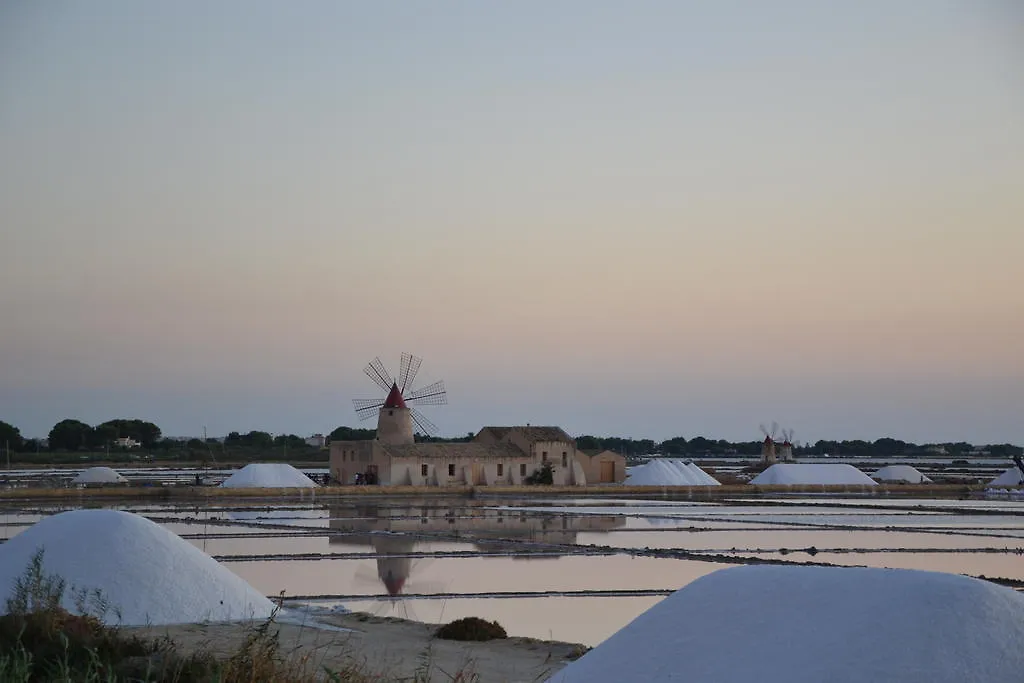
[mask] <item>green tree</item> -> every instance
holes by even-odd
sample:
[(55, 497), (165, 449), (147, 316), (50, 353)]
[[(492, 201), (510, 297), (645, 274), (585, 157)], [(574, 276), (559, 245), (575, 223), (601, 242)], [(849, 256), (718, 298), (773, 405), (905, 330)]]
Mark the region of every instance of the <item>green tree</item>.
[(373, 429), (366, 429), (352, 428), (345, 426), (339, 426), (329, 434), (330, 441), (346, 441), (373, 440), (376, 436), (376, 431)]
[(144, 448), (153, 448), (161, 438), (162, 433), (159, 427), (153, 423), (137, 419), (122, 419), (110, 420), (99, 425), (94, 430), (96, 446), (102, 446), (118, 438), (130, 438), (140, 442)]
[(92, 439), (93, 429), (89, 425), (75, 419), (65, 419), (54, 425), (49, 434), (49, 446), (51, 450), (59, 450), (76, 451), (89, 446)]
[(0, 421), (0, 449), (8, 448), (14, 451), (20, 451), (24, 446), (24, 440), (21, 435), (19, 429), (8, 423)]

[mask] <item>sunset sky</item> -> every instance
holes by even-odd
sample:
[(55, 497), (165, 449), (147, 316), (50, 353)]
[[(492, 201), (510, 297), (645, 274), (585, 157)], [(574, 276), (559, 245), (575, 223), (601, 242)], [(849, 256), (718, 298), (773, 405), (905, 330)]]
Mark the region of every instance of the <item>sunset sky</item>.
[(40, 437), (64, 417), (95, 423), (121, 416), (152, 420), (169, 436), (260, 429), (305, 435), (357, 423), (350, 399), (377, 395), (361, 368), (376, 355), (393, 367), (404, 350), (425, 357), (421, 378), (447, 381), (451, 405), (423, 411), (449, 436), (489, 424), (559, 424), (571, 433), (661, 438), (678, 435), (751, 440), (773, 419), (803, 440), (894, 437), (915, 441), (1024, 442), (1024, 6), (1012, 0), (605, 2), (265, 2), (11, 1), (0, 6), (0, 419)]

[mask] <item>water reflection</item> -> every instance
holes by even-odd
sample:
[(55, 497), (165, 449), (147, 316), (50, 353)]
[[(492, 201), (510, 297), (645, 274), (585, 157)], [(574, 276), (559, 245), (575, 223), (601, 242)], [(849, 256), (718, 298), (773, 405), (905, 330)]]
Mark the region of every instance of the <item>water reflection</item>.
[(426, 559), (415, 554), (429, 552), (438, 545), (450, 545), (452, 541), (464, 542), (481, 551), (496, 552), (522, 552), (524, 543), (529, 544), (534, 552), (512, 558), (537, 559), (549, 556), (536, 553), (545, 546), (574, 545), (580, 532), (605, 532), (625, 526), (626, 520), (620, 516), (572, 516), (561, 514), (516, 512), (461, 504), (444, 505), (430, 504), (424, 501), (411, 501), (406, 505), (369, 503), (352, 506), (334, 506), (330, 508), (330, 544), (371, 546), (376, 554), (377, 576), (389, 596), (396, 597), (402, 593), (416, 567)]

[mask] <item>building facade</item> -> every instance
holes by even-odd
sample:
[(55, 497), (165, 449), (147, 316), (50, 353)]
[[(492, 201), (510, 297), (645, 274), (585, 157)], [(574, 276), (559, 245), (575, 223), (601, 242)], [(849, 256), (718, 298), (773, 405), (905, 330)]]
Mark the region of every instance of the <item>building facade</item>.
[(381, 412), (382, 431), (378, 428), (378, 438), (371, 441), (338, 441), (330, 444), (330, 468), (332, 479), (344, 484), (353, 483), (357, 474), (368, 482), (388, 486), (436, 486), (523, 485), (527, 478), (548, 464), (551, 468), (553, 486), (585, 485), (588, 480), (585, 466), (581, 459), (589, 457), (577, 450), (574, 439), (558, 427), (544, 426), (484, 427), (470, 443), (414, 443), (410, 432), (395, 423), (402, 409), (384, 407)]

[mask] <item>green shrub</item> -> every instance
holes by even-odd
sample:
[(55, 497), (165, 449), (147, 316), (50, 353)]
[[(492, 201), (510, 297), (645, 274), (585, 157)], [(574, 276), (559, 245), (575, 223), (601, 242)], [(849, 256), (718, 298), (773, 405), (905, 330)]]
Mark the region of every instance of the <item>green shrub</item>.
[(528, 485), (553, 485), (553, 466), (549, 461), (545, 461), (541, 467), (525, 478), (524, 483)]
[(477, 617), (469, 617), (453, 621), (440, 627), (435, 634), (437, 638), (462, 641), (484, 641), (507, 638), (507, 634), (503, 627), (496, 621), (490, 622)]

